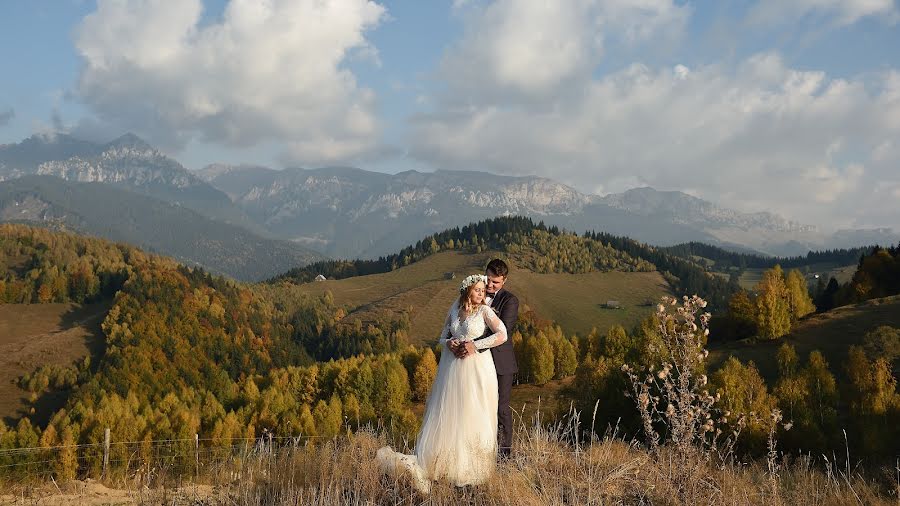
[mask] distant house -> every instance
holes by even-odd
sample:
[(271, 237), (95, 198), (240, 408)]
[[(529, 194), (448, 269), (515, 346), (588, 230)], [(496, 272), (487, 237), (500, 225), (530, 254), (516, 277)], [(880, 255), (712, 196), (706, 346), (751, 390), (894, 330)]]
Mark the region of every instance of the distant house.
[(321, 274), (320, 274), (316, 276), (315, 281), (325, 281), (327, 278)]
[(617, 309), (621, 308), (620, 302), (615, 300), (608, 300), (606, 303), (606, 307), (609, 308)]
[(444, 275), (445, 279), (451, 280), (456, 278), (456, 276), (455, 272), (445, 272)]

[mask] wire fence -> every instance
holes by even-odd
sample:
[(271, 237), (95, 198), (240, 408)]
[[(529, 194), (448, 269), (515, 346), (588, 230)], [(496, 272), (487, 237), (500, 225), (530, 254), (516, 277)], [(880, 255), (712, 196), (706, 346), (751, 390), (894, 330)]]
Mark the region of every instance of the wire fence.
[[(268, 430), (258, 437), (201, 437), (198, 433), (188, 438), (130, 440), (116, 441), (110, 430), (105, 429), (103, 442), (63, 445), (0, 448), (0, 483), (23, 483), (37, 481), (84, 479), (88, 478), (107, 481), (120, 481), (126, 479), (138, 483), (149, 484), (174, 479), (192, 478), (233, 479), (244, 476), (248, 470), (263, 461), (270, 466), (276, 459), (270, 457), (284, 457), (311, 444), (319, 444), (336, 438), (332, 436), (309, 435), (277, 436)], [(515, 427), (519, 441), (560, 437), (575, 443), (572, 454), (578, 455), (582, 452), (577, 435), (568, 424), (561, 424), (557, 427), (545, 427), (539, 418), (533, 419), (531, 426), (524, 421), (524, 405), (522, 411), (514, 409)], [(376, 436), (398, 449), (411, 450), (411, 442), (406, 435), (380, 424), (376, 426), (368, 425), (357, 429)], [(348, 425), (342, 428), (351, 440), (357, 433)], [(531, 449), (531, 453), (559, 453), (559, 449), (547, 452)], [(543, 433), (541, 438), (535, 431)]]
[(255, 438), (202, 438), (196, 433), (193, 438), (128, 441), (114, 441), (107, 429), (103, 443), (96, 443), (0, 449), (0, 479), (9, 482), (20, 482), (36, 480), (88, 478), (110, 480), (128, 478), (148, 483), (161, 479), (206, 476), (224, 472), (231, 474), (240, 473), (244, 464), (252, 459), (272, 455), (287, 448), (299, 448), (312, 442), (323, 440), (324, 436), (299, 435), (295, 436), (277, 436), (267, 433)]

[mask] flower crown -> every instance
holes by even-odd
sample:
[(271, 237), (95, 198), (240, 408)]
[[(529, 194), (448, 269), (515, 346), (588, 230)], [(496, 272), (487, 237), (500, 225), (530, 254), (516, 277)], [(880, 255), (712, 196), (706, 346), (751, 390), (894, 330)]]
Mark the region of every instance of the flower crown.
[(481, 282), (487, 283), (487, 276), (479, 274), (474, 274), (466, 277), (461, 283), (459, 289), (460, 292), (464, 292), (466, 290), (471, 286), (476, 283)]

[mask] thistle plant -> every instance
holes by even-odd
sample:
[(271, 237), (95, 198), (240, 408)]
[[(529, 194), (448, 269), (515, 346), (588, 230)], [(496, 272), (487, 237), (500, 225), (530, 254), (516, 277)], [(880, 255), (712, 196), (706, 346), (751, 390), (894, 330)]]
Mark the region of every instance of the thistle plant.
[(649, 344), (649, 356), (656, 357), (658, 362), (639, 369), (624, 363), (622, 370), (630, 376), (634, 396), (651, 452), (657, 453), (663, 443), (669, 444), (681, 455), (695, 455), (698, 451), (708, 457), (717, 452), (724, 458), (729, 455), (739, 434), (745, 423), (745, 417), (739, 416), (729, 425), (731, 413), (717, 409), (716, 404), (720, 397), (710, 393), (703, 365), (709, 353), (705, 348), (710, 313), (702, 311), (708, 304), (696, 295), (692, 297), (683, 296), (681, 303), (674, 297), (664, 297), (657, 307), (656, 318), (660, 340)]

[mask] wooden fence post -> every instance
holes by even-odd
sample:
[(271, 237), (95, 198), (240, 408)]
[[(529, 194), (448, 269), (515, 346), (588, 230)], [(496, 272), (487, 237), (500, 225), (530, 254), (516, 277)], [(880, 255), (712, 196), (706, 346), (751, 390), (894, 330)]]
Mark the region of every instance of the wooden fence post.
[(107, 475), (110, 447), (110, 429), (106, 427), (104, 438), (104, 447), (103, 468), (101, 478), (105, 478)]
[(199, 476), (200, 461), (199, 454), (199, 436), (196, 432), (195, 435), (195, 456), (196, 470), (195, 472), (196, 476)]

